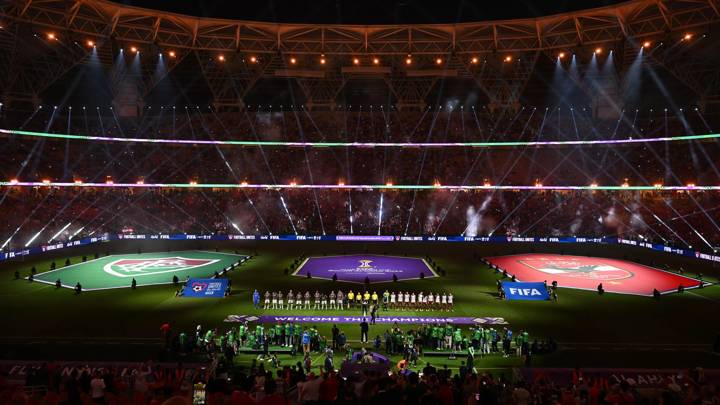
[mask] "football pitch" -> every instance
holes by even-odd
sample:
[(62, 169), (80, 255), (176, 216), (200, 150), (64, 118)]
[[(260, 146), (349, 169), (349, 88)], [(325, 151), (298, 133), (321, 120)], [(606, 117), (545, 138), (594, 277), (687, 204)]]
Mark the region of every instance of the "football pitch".
[(230, 253), (199, 251), (172, 251), (159, 253), (118, 254), (69, 265), (38, 274), (34, 277), (34, 281), (55, 285), (59, 279), (62, 287), (74, 288), (77, 283), (81, 284), (83, 291), (89, 291), (130, 287), (134, 278), (139, 286), (171, 284), (175, 275), (181, 282), (188, 277), (193, 278), (208, 277), (221, 272), (247, 257)]
[[(686, 264), (685, 276), (695, 278), (699, 270), (712, 285), (663, 296), (657, 300), (643, 295), (610, 293), (602, 295), (569, 285), (555, 274), (560, 284), (558, 301), (504, 301), (497, 298), (497, 281), (503, 279), (501, 273), (480, 262), (466, 246), (456, 245), (376, 248), (364, 253), (358, 245), (312, 245), (304, 246), (267, 243), (257, 246), (228, 248), (215, 252), (215, 247), (175, 249), (169, 252), (133, 254), (138, 248), (149, 249), (151, 244), (137, 244), (124, 248), (119, 244), (101, 247), (113, 254), (82, 263), (82, 254), (94, 255), (94, 251), (69, 251), (67, 256), (37, 256), (0, 265), (0, 296), (5, 304), (4, 322), (11, 326), (0, 331), (0, 350), (8, 358), (49, 358), (86, 359), (91, 355), (114, 359), (120, 345), (138, 360), (145, 360), (156, 352), (159, 326), (169, 321), (174, 331), (193, 331), (198, 324), (224, 332), (238, 323), (230, 321), (233, 317), (309, 317), (302, 324), (316, 326), (322, 336), (330, 336), (332, 325), (315, 318), (361, 317), (361, 310), (258, 309), (253, 306), (251, 293), (270, 291), (320, 292), (358, 290), (361, 285), (342, 276), (354, 276), (358, 267), (372, 275), (392, 269), (375, 256), (421, 258), (428, 254), (443, 271), (434, 276), (417, 277), (410, 262), (392, 267), (399, 281), (371, 281), (370, 291), (452, 292), (455, 298), (454, 311), (391, 310), (378, 314), (383, 317), (402, 317), (503, 318), (513, 331), (528, 330), (533, 339), (553, 338), (560, 344), (557, 352), (536, 357), (534, 365), (572, 367), (579, 365), (602, 367), (720, 366), (720, 357), (710, 351), (720, 324), (720, 312), (709, 310), (720, 302), (717, 272), (711, 265), (697, 267)], [(195, 299), (176, 297), (171, 277), (205, 277), (251, 255), (252, 259), (226, 275), (232, 282), (232, 293), (223, 299)], [(312, 277), (292, 275), (304, 258), (334, 258), (324, 270), (312, 269)], [(355, 348), (359, 347), (360, 332), (357, 320), (347, 323), (337, 322)], [(178, 259), (218, 260), (199, 267), (197, 262), (186, 262), (181, 266), (151, 266), (150, 260)], [(490, 357), (478, 362), (478, 367), (505, 367), (517, 365), (515, 358)], [(79, 280), (85, 289), (99, 289), (93, 292), (76, 295), (66, 288), (56, 289), (52, 286), (60, 278), (63, 285), (73, 287)], [(477, 252), (488, 258), (515, 254), (491, 247)], [(370, 336), (382, 336), (390, 324), (370, 325)], [(51, 261), (61, 266), (67, 257), (73, 264), (49, 272)], [(31, 267), (37, 267), (36, 282), (26, 280)], [(597, 251), (578, 251), (579, 255), (598, 258)], [(131, 273), (127, 278), (105, 272), (105, 266), (113, 263), (108, 269), (119, 274)], [(677, 268), (672, 256), (656, 256)], [(132, 291), (129, 287), (133, 277), (141, 288)], [(255, 356), (246, 354), (239, 361), (249, 363)], [(409, 330), (419, 325), (407, 323), (400, 326)], [(666, 277), (663, 271), (649, 270), (654, 275)], [(329, 280), (334, 273), (339, 273), (337, 282)], [(14, 271), (22, 273), (20, 280), (13, 277)], [(529, 279), (526, 275), (517, 274), (519, 280)], [(133, 260), (149, 262), (140, 266)], [(544, 271), (542, 277), (555, 279)], [(620, 287), (606, 282), (607, 287)]]

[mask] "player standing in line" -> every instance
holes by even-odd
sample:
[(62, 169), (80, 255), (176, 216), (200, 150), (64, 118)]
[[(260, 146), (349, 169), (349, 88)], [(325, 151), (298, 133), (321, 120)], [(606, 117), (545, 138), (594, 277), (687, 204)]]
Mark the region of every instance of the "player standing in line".
[(302, 301), (302, 296), (301, 292), (298, 291), (296, 294), (295, 305), (295, 309), (297, 310), (302, 309), (303, 302)]
[(425, 306), (425, 297), (422, 291), (418, 293), (418, 309), (421, 311), (423, 311)]
[(451, 293), (449, 293), (447, 298), (448, 300), (448, 310), (451, 311), (453, 310), (453, 294)]
[(294, 308), (294, 295), (293, 290), (290, 290), (287, 297), (288, 305), (288, 310), (293, 310)]
[(323, 293), (321, 296), (321, 309), (326, 310), (327, 310), (328, 306), (328, 298), (327, 294)]
[(447, 308), (447, 294), (445, 293), (443, 293), (442, 298), (441, 296), (442, 302), (441, 310), (445, 311)]
[(405, 306), (409, 308), (410, 300), (410, 295), (408, 291), (407, 290), (404, 294), (404, 300)]
[(337, 297), (336, 297), (338, 309), (343, 310), (344, 308), (344, 293), (340, 290), (338, 290)]
[(268, 291), (266, 291), (264, 295), (264, 304), (263, 309), (267, 310), (268, 309), (270, 308), (270, 292)]
[(397, 305), (399, 310), (403, 310), (404, 304), (404, 296), (402, 292), (399, 292), (398, 294), (397, 301)]
[(257, 289), (255, 289), (252, 296), (253, 304), (253, 306), (255, 310), (259, 309), (260, 299), (260, 294)]
[(277, 309), (277, 302), (278, 304), (277, 296), (277, 292), (272, 292), (272, 309)]
[(382, 301), (382, 307), (384, 311), (387, 311), (388, 307), (390, 294), (387, 289), (383, 292)]
[(313, 308), (314, 310), (318, 310), (320, 306), (320, 298), (321, 298), (320, 294), (318, 290), (317, 289), (314, 295), (314, 304)]
[(390, 293), (390, 307), (391, 309), (395, 309), (396, 305), (396, 294), (397, 293), (394, 292)]
[(310, 310), (310, 295), (309, 291), (307, 291), (305, 292), (304, 301), (304, 309)]
[(282, 292), (280, 290), (278, 293), (278, 303), (279, 309), (284, 310), (284, 297)]
[(336, 309), (336, 295), (334, 291), (331, 291), (329, 295), (329, 305), (330, 309)]
[(348, 309), (350, 309), (353, 307), (355, 294), (354, 293), (351, 289), (348, 293), (347, 298), (348, 296)]
[(428, 305), (428, 309), (430, 312), (433, 308), (434, 302), (434, 296), (431, 292), (427, 297)]

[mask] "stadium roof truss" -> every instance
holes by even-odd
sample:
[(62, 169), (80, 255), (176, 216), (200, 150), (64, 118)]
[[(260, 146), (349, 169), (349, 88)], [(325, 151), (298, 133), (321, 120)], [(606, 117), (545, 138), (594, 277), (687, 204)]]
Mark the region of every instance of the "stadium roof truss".
[[(0, 5), (0, 52), (6, 55), (0, 63), (3, 96), (35, 98), (57, 78), (88, 57), (89, 49), (81, 45), (90, 40), (97, 41), (100, 61), (106, 66), (112, 67), (112, 49), (101, 50), (101, 44), (177, 52), (179, 56), (174, 64), (191, 53), (197, 58), (217, 106), (242, 106), (242, 100), (261, 77), (283, 77), (295, 79), (311, 105), (332, 105), (348, 79), (355, 77), (382, 77), (400, 105), (420, 105), (439, 77), (472, 78), (486, 94), (492, 107), (515, 107), (540, 55), (551, 55), (584, 47), (607, 46), (623, 47), (625, 43), (687, 32), (705, 32), (720, 19), (719, 0), (632, 0), (618, 5), (537, 18), (452, 24), (386, 25), (364, 25), (282, 24), (194, 17), (122, 5), (104, 0), (11, 0)], [(709, 74), (707, 64), (685, 58), (680, 65), (677, 55), (658, 53), (652, 57), (699, 95), (717, 94), (720, 82), (715, 69)], [(62, 47), (47, 47), (46, 52), (27, 52), (23, 44), (29, 33), (41, 34), (55, 31), (66, 41)], [(147, 66), (138, 85), (142, 94), (147, 94), (160, 78), (153, 76), (153, 67)], [(505, 54), (521, 62), (508, 68), (501, 65)], [(289, 57), (313, 61), (290, 67)], [(380, 67), (367, 62), (367, 57), (383, 59)], [(362, 66), (352, 66), (354, 57), (366, 58)], [(257, 63), (249, 64), (246, 58), (250, 55), (257, 57)], [(221, 64), (216, 60), (219, 54), (228, 59)], [(492, 63), (489, 68), (472, 57)], [(69, 37), (82, 44), (72, 47)], [(442, 58), (443, 63), (434, 65), (435, 58)], [(404, 63), (412, 56), (412, 65)]]

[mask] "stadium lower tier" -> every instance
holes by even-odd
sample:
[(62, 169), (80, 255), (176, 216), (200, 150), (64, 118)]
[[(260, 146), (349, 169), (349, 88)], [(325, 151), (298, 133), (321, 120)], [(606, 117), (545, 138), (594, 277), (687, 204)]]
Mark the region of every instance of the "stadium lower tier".
[(202, 234), (375, 235), (545, 236), (549, 237), (579, 235), (590, 237), (615, 236), (712, 253), (720, 243), (720, 226), (715, 218), (718, 210), (714, 192), (594, 191), (496, 191), (456, 192), (444, 190), (410, 191), (272, 190), (192, 190), (59, 189), (42, 187), (29, 189), (9, 188), (2, 206), (13, 208), (0, 211), (0, 239), (3, 249), (8, 250), (107, 233), (164, 234), (181, 233)]

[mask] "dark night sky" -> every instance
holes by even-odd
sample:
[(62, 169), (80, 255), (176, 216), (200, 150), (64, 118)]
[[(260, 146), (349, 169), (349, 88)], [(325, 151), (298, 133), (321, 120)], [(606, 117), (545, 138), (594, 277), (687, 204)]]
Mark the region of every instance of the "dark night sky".
[(610, 5), (624, 2), (617, 0), (437, 0), (433, 1), (421, 0), (230, 0), (158, 0), (151, 1), (132, 0), (115, 0), (119, 3), (197, 16), (273, 22), (368, 24), (446, 23), (535, 17)]

